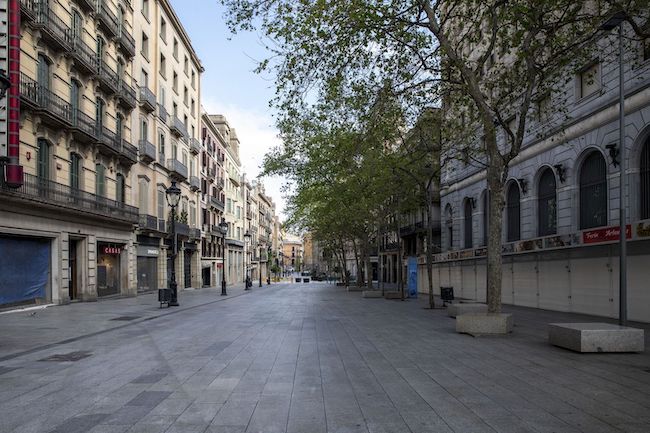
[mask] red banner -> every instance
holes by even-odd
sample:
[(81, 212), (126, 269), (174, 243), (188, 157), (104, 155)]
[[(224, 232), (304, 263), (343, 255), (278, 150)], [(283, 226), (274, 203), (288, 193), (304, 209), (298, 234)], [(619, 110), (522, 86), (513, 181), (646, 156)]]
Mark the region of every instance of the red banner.
[[(588, 244), (611, 241), (619, 240), (620, 232), (620, 228), (621, 227), (617, 226), (610, 227), (586, 231), (583, 232), (583, 243)], [(631, 226), (627, 224), (626, 229), (626, 238), (630, 240), (632, 233)]]

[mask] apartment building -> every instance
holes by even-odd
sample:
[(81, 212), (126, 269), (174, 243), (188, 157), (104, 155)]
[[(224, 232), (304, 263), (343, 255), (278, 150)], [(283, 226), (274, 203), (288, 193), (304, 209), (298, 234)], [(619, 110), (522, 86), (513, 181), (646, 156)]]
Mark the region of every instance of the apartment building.
[(298, 236), (284, 232), (283, 237), (281, 257), (281, 266), (284, 273), (298, 272), (302, 269), (303, 249), (302, 239)]
[(179, 288), (201, 287), (201, 229), (199, 218), (201, 188), (198, 155), (203, 150), (199, 139), (200, 123), (200, 78), (203, 68), (181, 23), (167, 0), (134, 0), (131, 4), (133, 8), (133, 28), (131, 32), (135, 40), (135, 57), (133, 61), (133, 74), (137, 83), (139, 103), (131, 118), (130, 126), (139, 149), (138, 163), (131, 172), (133, 203), (138, 207), (137, 256), (138, 289), (143, 291), (166, 287), (171, 271), (172, 240), (168, 238), (170, 209), (166, 200), (165, 191), (174, 181), (183, 193), (176, 213), (175, 230), (178, 235), (176, 265), (176, 277)]
[(256, 186), (256, 192), (258, 204), (258, 242), (257, 247), (259, 251), (258, 255), (259, 259), (259, 271), (262, 279), (266, 280), (269, 275), (269, 251), (272, 247), (272, 240), (273, 228), (272, 224), (275, 213), (275, 204), (271, 198), (267, 195), (263, 184), (259, 181)]
[(257, 214), (258, 203), (256, 191), (257, 187), (257, 181), (248, 181), (244, 175), (244, 181), (242, 187), (245, 199), (244, 222), (245, 242), (246, 252), (245, 256), (247, 273), (253, 282), (259, 280), (259, 233), (258, 215)]
[(245, 278), (244, 243), (244, 208), (242, 188), (243, 179), (239, 154), (240, 143), (234, 128), (231, 127), (224, 115), (209, 115), (210, 119), (219, 131), (228, 145), (226, 149), (224, 162), (225, 178), (224, 190), (225, 206), (224, 216), (228, 226), (228, 231), (226, 235), (226, 257), (225, 261), (226, 279), (228, 283), (243, 282)]
[(218, 226), (224, 217), (225, 203), (225, 194), (224, 189), (226, 172), (224, 168), (226, 151), (228, 144), (224, 137), (214, 124), (207, 113), (202, 109), (201, 120), (201, 129), (202, 147), (200, 155), (201, 197), (200, 201), (202, 232), (201, 265), (202, 285), (207, 287), (219, 285), (223, 275), (223, 258), (224, 246), (223, 235)]
[(136, 245), (132, 228), (139, 218), (133, 197), (133, 175), (138, 156), (131, 120), (138, 101), (133, 80), (133, 62), (135, 47), (133, 37), (133, 10), (127, 2), (109, 0), (40, 2), (20, 1), (20, 11), (9, 10), (13, 25), (20, 22), (19, 35), (13, 34), (9, 38), (20, 36), (19, 49), (14, 60), (19, 66), (19, 82), (7, 96), (10, 106), (19, 107), (20, 125), (17, 156), (20, 166), (12, 165), (11, 178), (4, 179), (0, 187), (0, 248), (3, 252), (2, 274), (11, 276), (11, 280), (4, 281), (0, 304), (31, 302), (65, 303), (74, 300), (91, 300), (108, 295), (134, 295), (136, 290)]

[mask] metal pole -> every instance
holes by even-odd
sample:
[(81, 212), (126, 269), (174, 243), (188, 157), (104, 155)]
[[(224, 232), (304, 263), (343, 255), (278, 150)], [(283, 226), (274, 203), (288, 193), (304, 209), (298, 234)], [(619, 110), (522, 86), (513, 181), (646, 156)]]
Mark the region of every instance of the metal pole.
[(262, 287), (262, 270), (261, 251), (261, 246), (259, 252), (258, 264), (259, 270), (258, 268), (259, 280), (259, 287)]
[(226, 248), (225, 237), (225, 233), (223, 233), (222, 255), (222, 289), (221, 296), (227, 296), (226, 285), (226, 279), (225, 275), (226, 271), (225, 263), (226, 257)]
[(168, 304), (170, 306), (179, 306), (177, 295), (177, 284), (176, 279), (175, 264), (177, 253), (177, 245), (175, 229), (175, 221), (176, 217), (175, 210), (175, 206), (171, 206), (171, 216), (172, 222), (171, 226), (172, 242), (172, 259), (171, 280), (170, 284), (171, 294), (171, 298)]
[(619, 130), (620, 164), (620, 187), (619, 191), (620, 223), (620, 231), (619, 240), (620, 244), (619, 265), (619, 324), (624, 327), (627, 322), (627, 273), (626, 262), (627, 250), (625, 194), (626, 154), (624, 123), (624, 75), (623, 56), (624, 52), (623, 41), (623, 28), (624, 20), (619, 25), (619, 112)]

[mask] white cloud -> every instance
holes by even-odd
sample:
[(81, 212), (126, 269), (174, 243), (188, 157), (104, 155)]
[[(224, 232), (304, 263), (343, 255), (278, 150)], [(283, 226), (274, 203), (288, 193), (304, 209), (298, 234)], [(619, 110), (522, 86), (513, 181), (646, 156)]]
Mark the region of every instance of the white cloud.
[[(243, 170), (249, 179), (257, 177), (261, 170), (264, 155), (273, 148), (282, 144), (270, 113), (242, 107), (229, 103), (223, 103), (215, 99), (203, 98), (202, 104), (209, 114), (221, 114), (226, 117), (231, 127), (235, 129), (240, 142), (240, 158)], [(281, 191), (283, 180), (278, 177), (267, 177), (262, 179), (266, 191), (274, 200), (278, 214), (284, 219), (285, 200)]]

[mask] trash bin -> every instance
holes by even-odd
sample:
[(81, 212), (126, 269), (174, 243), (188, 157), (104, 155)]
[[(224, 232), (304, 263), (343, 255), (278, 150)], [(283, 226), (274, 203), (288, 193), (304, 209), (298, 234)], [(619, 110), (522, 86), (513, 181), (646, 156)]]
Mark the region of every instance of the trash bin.
[(168, 304), (169, 307), (169, 303), (171, 300), (171, 289), (167, 288), (162, 288), (158, 290), (158, 300), (160, 304), (161, 309), (163, 304)]
[(303, 278), (303, 282), (305, 283), (309, 283), (310, 282), (310, 278)]
[(295, 280), (296, 283), (300, 283), (301, 282), (301, 278), (296, 277)]

